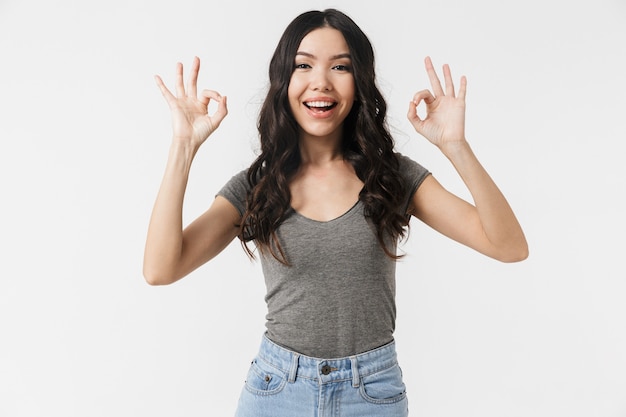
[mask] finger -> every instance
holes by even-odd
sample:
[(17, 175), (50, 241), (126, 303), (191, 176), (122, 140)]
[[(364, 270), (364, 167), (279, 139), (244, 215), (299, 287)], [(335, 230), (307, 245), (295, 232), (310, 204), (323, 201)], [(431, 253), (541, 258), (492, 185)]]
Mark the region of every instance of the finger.
[(201, 93), (198, 99), (201, 103), (208, 106), (208, 105), (211, 99), (219, 103), (221, 101), (222, 97), (217, 91), (205, 89)]
[(455, 96), (455, 91), (450, 68), (448, 64), (444, 64), (443, 69), (445, 83), (446, 89), (446, 95), (453, 97)]
[(459, 90), (458, 94), (458, 98), (462, 100), (465, 100), (467, 87), (467, 80), (465, 76), (462, 76), (461, 78)]
[(425, 59), (425, 64), (426, 70), (430, 80), (433, 91), (436, 96), (443, 96), (444, 92), (439, 79), (434, 68), (430, 57), (427, 56)]
[(218, 108), (216, 112), (213, 116), (214, 122), (215, 127), (217, 127), (221, 124), (222, 120), (226, 117), (228, 113), (227, 102), (227, 97), (223, 96), (221, 100), (218, 103)]
[(414, 103), (416, 107), (422, 100), (428, 105), (433, 104), (436, 99), (434, 95), (428, 90), (421, 90), (414, 95), (413, 99), (413, 103)]
[(417, 123), (421, 123), (422, 121), (417, 112), (417, 106), (415, 102), (416, 101), (411, 101), (410, 103), (409, 101), (409, 106), (407, 114), (407, 117), (411, 123), (415, 124)]
[(154, 77), (156, 83), (160, 90), (162, 94), (165, 98), (168, 103), (173, 100), (175, 100), (175, 98), (166, 86), (160, 76), (156, 75)]
[(185, 97), (186, 94), (185, 91), (183, 79), (183, 64), (179, 62), (178, 61), (176, 68), (176, 92), (178, 97)]
[(199, 70), (200, 65), (200, 61), (198, 57), (194, 57), (190, 74), (189, 82), (187, 92), (190, 97), (195, 98), (197, 97), (197, 81)]
[(227, 102), (227, 96), (221, 96), (218, 92), (210, 90), (203, 90), (199, 98), (199, 100), (207, 106), (211, 99), (218, 103), (217, 109), (213, 115), (210, 115), (211, 122), (215, 130), (228, 113)]
[(227, 96), (223, 96), (218, 103), (218, 108), (216, 112), (212, 115), (208, 115), (212, 131), (213, 131), (219, 127), (221, 123), (228, 113), (227, 106)]
[(413, 123), (416, 128), (421, 124), (423, 120), (419, 116), (417, 112), (417, 108), (423, 100), (427, 105), (428, 105), (434, 102), (435, 98), (429, 90), (423, 90), (415, 94), (409, 106), (409, 110), (407, 114), (408, 119)]

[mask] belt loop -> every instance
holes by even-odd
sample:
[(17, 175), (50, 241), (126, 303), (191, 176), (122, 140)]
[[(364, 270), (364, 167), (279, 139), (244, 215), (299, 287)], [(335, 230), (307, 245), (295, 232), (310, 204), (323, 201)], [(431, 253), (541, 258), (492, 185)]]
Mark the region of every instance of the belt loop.
[(352, 386), (355, 388), (359, 387), (360, 381), (358, 366), (357, 360), (356, 356), (351, 356), (353, 357), (350, 357), (352, 373)]
[(294, 383), (296, 378), (297, 370), (298, 366), (299, 358), (300, 355), (297, 353), (293, 353), (292, 360), (291, 368), (289, 373), (288, 382), (290, 383)]

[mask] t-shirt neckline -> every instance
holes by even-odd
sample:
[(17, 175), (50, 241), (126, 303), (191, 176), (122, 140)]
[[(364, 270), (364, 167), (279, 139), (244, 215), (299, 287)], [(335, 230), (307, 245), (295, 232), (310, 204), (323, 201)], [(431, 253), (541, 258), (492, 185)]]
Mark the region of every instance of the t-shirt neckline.
[(295, 216), (304, 220), (311, 223), (323, 225), (326, 225), (338, 222), (348, 217), (355, 212), (357, 207), (360, 206), (361, 201), (357, 200), (347, 211), (332, 219), (326, 221), (313, 219), (302, 214), (297, 211), (291, 206), (291, 210)]

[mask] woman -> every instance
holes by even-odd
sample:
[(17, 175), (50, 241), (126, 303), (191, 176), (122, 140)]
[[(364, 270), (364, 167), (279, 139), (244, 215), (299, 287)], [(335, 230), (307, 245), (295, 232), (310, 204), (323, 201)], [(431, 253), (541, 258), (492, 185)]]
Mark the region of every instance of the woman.
[[(395, 151), (386, 123), (386, 103), (375, 82), (373, 49), (365, 34), (346, 14), (332, 10), (305, 12), (290, 23), (283, 34), (270, 62), (270, 87), (259, 117), (261, 152), (250, 168), (234, 176), (222, 189), (208, 210), (183, 230), (182, 223), (183, 198), (192, 160), (197, 150), (227, 115), (227, 98), (214, 91), (197, 92), (198, 58), (194, 59), (188, 84), (184, 86), (182, 64), (177, 65), (176, 95), (172, 94), (157, 75), (156, 80), (172, 112), (173, 138), (166, 169), (150, 221), (144, 260), (144, 273), (148, 283), (156, 285), (173, 283), (220, 253), (237, 236), (250, 256), (255, 256), (250, 241), (259, 251), (267, 287), (267, 330), (242, 391), (237, 416), (407, 416), (407, 400), (393, 340), (395, 321), (395, 275), (396, 247), (412, 215), (447, 236), (493, 258), (509, 263), (526, 259), (528, 251), (524, 235), (507, 201), (473, 154), (465, 138), (464, 125), (466, 81), (464, 76), (456, 93), (448, 65), (443, 67), (444, 89), (428, 57), (425, 62), (432, 89), (416, 93), (409, 105), (408, 117), (416, 131), (438, 147), (452, 163), (472, 194), (473, 205), (446, 191), (424, 167)], [(210, 116), (206, 110), (211, 99), (218, 103), (216, 112)], [(423, 101), (428, 112), (423, 118), (418, 115), (417, 106)]]

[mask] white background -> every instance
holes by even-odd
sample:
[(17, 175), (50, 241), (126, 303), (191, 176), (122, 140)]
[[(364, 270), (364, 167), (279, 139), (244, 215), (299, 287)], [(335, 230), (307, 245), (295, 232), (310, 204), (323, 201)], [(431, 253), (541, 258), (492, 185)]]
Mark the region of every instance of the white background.
[(623, 0), (531, 0), (511, 2), (451, 0), (368, 3), (361, 0), (327, 2), (178, 0), (42, 1), (0, 0), (0, 416), (152, 416), (232, 416), (247, 369), (264, 329), (264, 287), (259, 264), (249, 262), (236, 242), (216, 259), (173, 286), (155, 288), (144, 283), (141, 272), (145, 230), (166, 160), (170, 134), (169, 111), (152, 78), (158, 72), (171, 87), (177, 60), (189, 65), (195, 54), (203, 60), (199, 84), (229, 96), (230, 115), (197, 156), (186, 198), (185, 223), (201, 213), (229, 177), (252, 162), (256, 145), (256, 115), (265, 91), (268, 60), (285, 26), (300, 12), (334, 6), (350, 14), (370, 37), (377, 54), (379, 83), (389, 102), (389, 119), (399, 150), (426, 165), (451, 190), (468, 197), (450, 164), (425, 140), (413, 132), (404, 115), (413, 92), (428, 87), (422, 59), (429, 54), (437, 66), (450, 62), (455, 80), (462, 74), (468, 75), (468, 135), (473, 148), (513, 205), (530, 242), (531, 258), (520, 264), (502, 264), (476, 254), (414, 222), (398, 273), (398, 344), (413, 416), (548, 417), (626, 417), (626, 269), (623, 262), (626, 221), (624, 150), (626, 99), (626, 5)]

